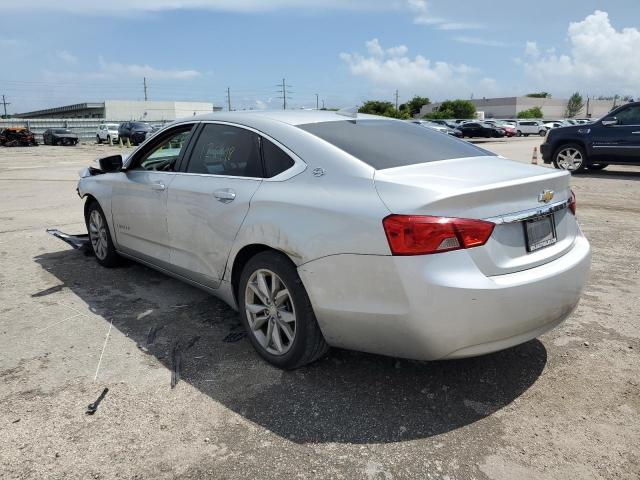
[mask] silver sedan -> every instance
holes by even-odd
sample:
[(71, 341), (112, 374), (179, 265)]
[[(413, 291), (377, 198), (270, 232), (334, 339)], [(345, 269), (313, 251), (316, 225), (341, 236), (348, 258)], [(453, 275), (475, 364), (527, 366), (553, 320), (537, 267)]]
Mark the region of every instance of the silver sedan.
[(569, 187), (570, 174), (506, 160), (471, 144), (404, 121), (343, 112), (285, 111), (218, 113), (178, 121), (162, 129), (125, 159), (118, 155), (104, 158), (82, 172), (77, 191), (85, 200), (85, 220), (98, 263), (110, 268), (125, 256), (211, 292), (238, 310), (253, 346), (264, 359), (281, 368), (295, 368), (320, 358), (331, 346), (421, 360), (461, 358), (504, 349), (530, 340), (561, 323), (576, 308), (590, 268), (590, 247), (575, 219), (576, 201)]

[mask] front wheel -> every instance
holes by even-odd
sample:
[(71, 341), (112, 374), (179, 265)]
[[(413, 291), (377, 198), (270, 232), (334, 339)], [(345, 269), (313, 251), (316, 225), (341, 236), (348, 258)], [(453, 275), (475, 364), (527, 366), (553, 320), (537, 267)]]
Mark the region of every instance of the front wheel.
[(96, 201), (92, 201), (87, 210), (86, 223), (92, 247), (96, 258), (99, 264), (105, 267), (110, 268), (114, 267), (120, 264), (121, 258), (117, 253), (113, 244), (106, 218), (100, 206)]
[(101, 144), (102, 142), (102, 141), (99, 135), (97, 135), (96, 138), (96, 142), (97, 144)]
[(557, 149), (553, 157), (553, 163), (556, 168), (569, 171), (572, 173), (579, 173), (585, 170), (586, 155), (582, 146), (575, 144), (567, 144), (569, 145), (564, 145)]
[(519, 129), (516, 134), (518, 136), (516, 137), (521, 137), (522, 135), (522, 133)]
[(258, 254), (249, 260), (245, 266), (241, 275), (238, 291), (238, 303), (243, 323), (253, 346), (261, 357), (275, 366), (285, 369), (293, 369), (315, 361), (328, 351), (328, 347), (317, 323), (310, 300), (293, 264), (284, 254), (273, 251), (267, 251)]
[(546, 130), (540, 130), (539, 132), (539, 136), (542, 137), (544, 137), (546, 134), (547, 133)]

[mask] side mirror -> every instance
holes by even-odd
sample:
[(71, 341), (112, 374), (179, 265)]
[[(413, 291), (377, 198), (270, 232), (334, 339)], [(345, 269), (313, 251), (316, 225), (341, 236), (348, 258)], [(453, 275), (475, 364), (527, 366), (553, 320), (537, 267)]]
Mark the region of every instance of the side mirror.
[(110, 172), (121, 171), (123, 164), (123, 159), (121, 155), (114, 155), (99, 159), (100, 168), (104, 173)]
[(617, 125), (619, 122), (617, 118), (615, 117), (610, 117), (602, 120), (602, 122), (601, 122), (603, 126), (608, 126)]

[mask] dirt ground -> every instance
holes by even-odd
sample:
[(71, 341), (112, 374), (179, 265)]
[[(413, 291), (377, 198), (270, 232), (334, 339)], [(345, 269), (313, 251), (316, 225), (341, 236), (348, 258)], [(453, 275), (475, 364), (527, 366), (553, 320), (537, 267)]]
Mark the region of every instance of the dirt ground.
[[(638, 479), (640, 468), (640, 167), (617, 167), (573, 178), (580, 222), (594, 249), (591, 279), (578, 309), (563, 325), (539, 339), (499, 353), (468, 360), (424, 363), (335, 350), (326, 358), (306, 368), (284, 373), (259, 360), (246, 338), (240, 338), (238, 315), (219, 301), (198, 290), (136, 264), (110, 270), (99, 267), (94, 260), (45, 233), (47, 226), (73, 233), (84, 232), (83, 206), (75, 192), (78, 170), (94, 158), (119, 147), (82, 145), (74, 147), (1, 148), (0, 162), (0, 478), (139, 479), (195, 478), (494, 479)], [(485, 148), (526, 163), (539, 137), (482, 143)], [(109, 389), (93, 416), (85, 413), (105, 388)]]

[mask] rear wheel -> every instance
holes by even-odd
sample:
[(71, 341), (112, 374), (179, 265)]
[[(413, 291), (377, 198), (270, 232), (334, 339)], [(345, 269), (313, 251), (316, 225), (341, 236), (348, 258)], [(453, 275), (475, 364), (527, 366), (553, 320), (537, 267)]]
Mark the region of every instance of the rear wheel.
[(580, 145), (574, 144), (566, 144), (557, 149), (553, 157), (553, 162), (555, 167), (561, 169), (569, 171), (573, 173), (579, 173), (585, 171), (585, 166), (586, 156), (584, 150)]
[(546, 130), (540, 130), (539, 132), (539, 136), (544, 137), (546, 134)]
[(120, 264), (121, 258), (117, 253), (113, 244), (106, 218), (100, 206), (96, 201), (92, 201), (87, 210), (86, 222), (92, 247), (96, 258), (99, 264), (105, 267), (110, 268), (114, 267)]
[(238, 299), (240, 314), (252, 344), (260, 356), (271, 364), (284, 369), (293, 369), (315, 361), (328, 351), (328, 347), (317, 323), (309, 298), (293, 264), (285, 255), (274, 251), (260, 252), (248, 261), (241, 274), (238, 291)]

